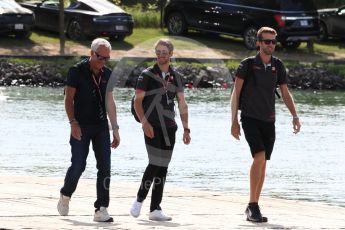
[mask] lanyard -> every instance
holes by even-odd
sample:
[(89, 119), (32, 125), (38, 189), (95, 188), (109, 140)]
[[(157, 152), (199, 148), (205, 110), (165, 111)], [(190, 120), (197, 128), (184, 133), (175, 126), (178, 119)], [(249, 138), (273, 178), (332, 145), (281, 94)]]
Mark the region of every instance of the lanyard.
[(161, 80), (162, 78), (162, 84), (165, 91), (165, 92), (167, 103), (168, 106), (171, 102), (172, 104), (172, 100), (169, 99), (168, 92), (168, 84), (169, 84), (171, 79), (171, 75), (170, 72), (165, 73), (163, 72), (160, 74), (162, 75)]
[(96, 78), (94, 74), (95, 73), (92, 73), (92, 77), (95, 84), (98, 90), (99, 95), (100, 97), (100, 101), (104, 100), (102, 98), (102, 96), (100, 86), (102, 76), (101, 75), (100, 73), (99, 76), (98, 81), (97, 83)]

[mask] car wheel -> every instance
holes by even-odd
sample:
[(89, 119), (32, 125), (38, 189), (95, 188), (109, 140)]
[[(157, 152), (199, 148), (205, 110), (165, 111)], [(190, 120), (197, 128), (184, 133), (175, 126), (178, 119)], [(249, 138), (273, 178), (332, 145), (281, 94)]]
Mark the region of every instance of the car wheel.
[(299, 41), (283, 41), (285, 42), (281, 42), (281, 44), (284, 48), (291, 49), (296, 49), (300, 46), (301, 42)]
[(325, 24), (326, 23), (321, 22), (323, 23), (320, 23), (320, 41), (327, 41), (328, 39), (328, 35), (327, 28)]
[(27, 39), (31, 36), (32, 32), (30, 31), (23, 31), (21, 32), (17, 32), (15, 33), (15, 37), (19, 39)]
[(110, 40), (115, 41), (124, 41), (124, 40), (126, 36), (127, 35), (117, 35), (109, 37)]
[(257, 29), (254, 27), (248, 27), (245, 31), (243, 35), (244, 43), (247, 49), (253, 50), (257, 48), (256, 41), (257, 33)]
[(85, 36), (83, 32), (82, 26), (79, 24), (81, 23), (76, 20), (72, 20), (69, 24), (67, 31), (67, 35), (70, 39), (75, 40), (82, 40), (86, 37)]
[(169, 34), (174, 35), (182, 35), (187, 32), (187, 25), (184, 18), (182, 14), (178, 12), (173, 12), (175, 13), (170, 14), (167, 21), (167, 26)]

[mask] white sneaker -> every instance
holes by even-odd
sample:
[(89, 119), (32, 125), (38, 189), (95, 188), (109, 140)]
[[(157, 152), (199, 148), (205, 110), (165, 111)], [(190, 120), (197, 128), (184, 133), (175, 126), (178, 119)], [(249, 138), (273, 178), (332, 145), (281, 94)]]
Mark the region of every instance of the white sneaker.
[(130, 210), (130, 214), (134, 217), (137, 218), (140, 214), (143, 203), (144, 202), (138, 202), (136, 198), (135, 201), (134, 201)]
[(108, 208), (102, 207), (100, 207), (99, 210), (96, 211), (94, 215), (94, 219), (92, 219), (96, 222), (113, 222), (113, 218), (109, 216), (107, 209)]
[(70, 197), (64, 195), (60, 193), (60, 197), (57, 207), (58, 211), (61, 216), (67, 216), (69, 212), (69, 205)]
[(155, 210), (151, 212), (150, 211), (149, 218), (150, 220), (159, 221), (170, 221), (173, 219), (162, 212), (164, 211), (160, 210), (157, 210), (157, 209)]

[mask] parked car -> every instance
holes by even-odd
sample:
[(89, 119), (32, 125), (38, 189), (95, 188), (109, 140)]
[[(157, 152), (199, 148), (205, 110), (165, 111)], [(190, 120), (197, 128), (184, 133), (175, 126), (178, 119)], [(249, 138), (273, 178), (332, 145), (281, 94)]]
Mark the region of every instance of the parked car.
[(322, 9), (318, 10), (320, 17), (320, 40), (325, 41), (330, 37), (338, 37), (345, 38), (345, 6), (343, 6), (339, 8), (327, 9)]
[(175, 35), (181, 35), (186, 33), (190, 29), (201, 31), (230, 35), (239, 37), (243, 37), (245, 46), (250, 49), (256, 49), (256, 34), (259, 27), (268, 26), (277, 30), (278, 36), (277, 38), (284, 47), (293, 48), (297, 48), (302, 41), (314, 40), (318, 38), (319, 32), (319, 22), (318, 13), (314, 5), (312, 0), (259, 0), (255, 1), (249, 0), (168, 0), (164, 10), (164, 22), (170, 34)]
[(19, 38), (26, 38), (30, 37), (31, 33), (31, 29), (34, 24), (34, 17), (33, 12), (29, 10), (22, 7), (17, 3), (13, 0), (0, 0), (0, 34), (7, 35), (14, 35)]
[[(82, 40), (88, 37), (95, 37), (99, 36), (108, 37), (111, 39), (122, 40), (127, 36), (131, 35), (133, 30), (133, 17), (118, 6), (109, 2), (106, 0), (78, 0), (74, 1), (71, 1), (70, 5), (64, 9), (65, 25), (65, 32), (68, 37), (74, 40)], [(59, 32), (59, 0), (45, 0), (41, 2), (33, 1), (35, 2), (23, 2), (21, 5), (33, 11), (35, 15), (35, 27), (55, 32)]]

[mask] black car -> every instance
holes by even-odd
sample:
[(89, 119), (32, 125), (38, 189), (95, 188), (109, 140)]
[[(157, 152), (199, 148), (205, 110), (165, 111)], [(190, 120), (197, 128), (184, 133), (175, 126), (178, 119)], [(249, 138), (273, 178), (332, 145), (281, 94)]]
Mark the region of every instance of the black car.
[(258, 0), (254, 1), (250, 0), (168, 0), (164, 12), (164, 21), (170, 34), (175, 35), (182, 35), (190, 29), (209, 32), (229, 35), (243, 37), (245, 46), (250, 49), (256, 49), (256, 34), (259, 27), (268, 26), (277, 30), (278, 34), (277, 38), (284, 47), (292, 48), (296, 48), (300, 45), (301, 41), (307, 41), (317, 39), (319, 34), (319, 22), (318, 13), (311, 0)]
[[(131, 35), (133, 30), (133, 17), (118, 6), (109, 2), (106, 0), (78, 0), (74, 1), (71, 1), (70, 5), (64, 9), (65, 25), (65, 31), (68, 37), (74, 40), (82, 40), (88, 37), (95, 37), (99, 36), (108, 37), (111, 39), (122, 40), (127, 36)], [(41, 2), (23, 2), (21, 5), (33, 11), (35, 15), (35, 26), (42, 29), (57, 32), (59, 31), (59, 0), (45, 0)]]
[(329, 9), (324, 9), (318, 10), (320, 17), (320, 32), (321, 30), (320, 38), (321, 40), (326, 41), (330, 36), (332, 37), (336, 37), (345, 38), (345, 6), (343, 6), (339, 8)]
[(33, 12), (29, 10), (22, 7), (13, 0), (0, 0), (0, 34), (5, 35), (14, 35), (19, 38), (26, 38), (30, 37), (31, 33), (31, 29), (34, 24), (34, 17)]

